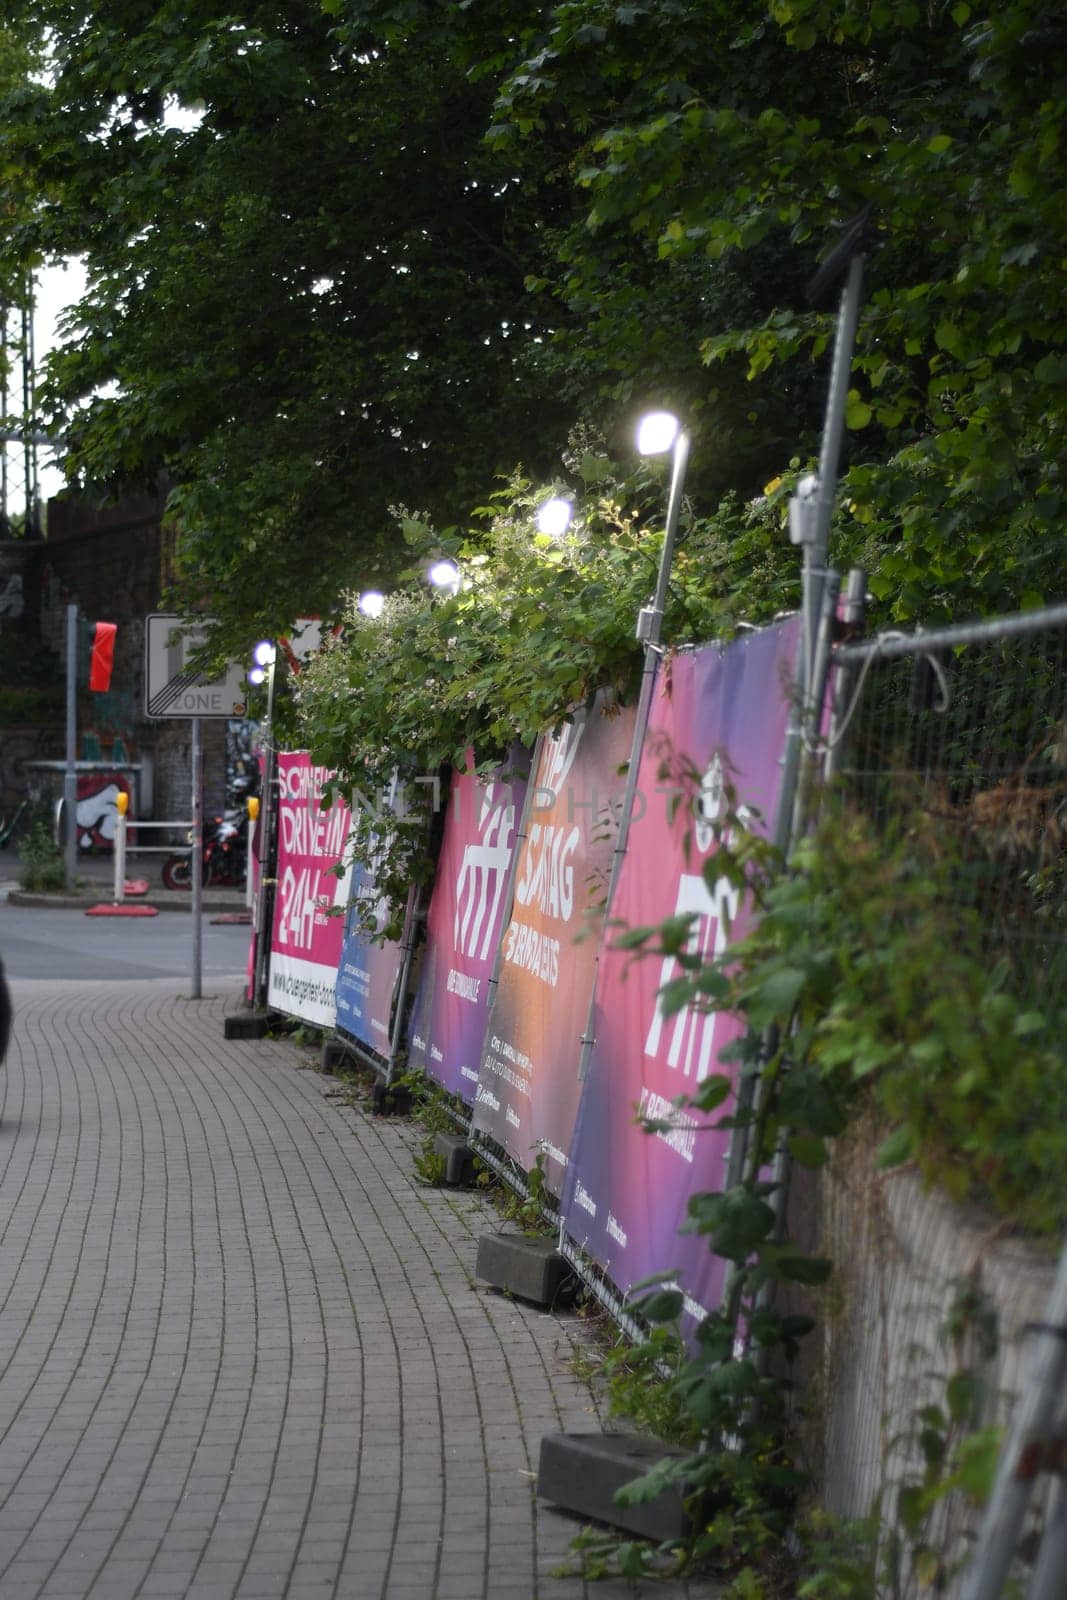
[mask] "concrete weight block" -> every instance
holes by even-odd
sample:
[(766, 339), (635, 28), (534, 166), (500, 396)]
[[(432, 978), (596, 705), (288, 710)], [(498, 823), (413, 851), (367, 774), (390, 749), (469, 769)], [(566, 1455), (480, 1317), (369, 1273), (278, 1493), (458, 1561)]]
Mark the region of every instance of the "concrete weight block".
[(665, 1457), (683, 1458), (684, 1453), (640, 1434), (563, 1433), (542, 1436), (536, 1493), (561, 1508), (657, 1542), (684, 1540), (690, 1531), (690, 1519), (685, 1510), (681, 1487), (667, 1487), (653, 1501), (633, 1506), (618, 1506), (613, 1499), (617, 1490), (644, 1474)]
[(344, 1066), (350, 1055), (349, 1047), (340, 1039), (326, 1039), (322, 1044), (320, 1054), (320, 1069), (324, 1074), (331, 1075), (335, 1073)]
[(554, 1239), (506, 1233), (484, 1234), (479, 1240), (475, 1271), (477, 1277), (494, 1287), (544, 1307), (566, 1302), (573, 1297), (576, 1281), (570, 1265), (558, 1251)]
[(267, 1011), (249, 1011), (232, 1014), (224, 1018), (224, 1038), (230, 1040), (245, 1040), (260, 1039), (267, 1036), (273, 1026), (271, 1013)]
[(444, 1162), (444, 1183), (449, 1186), (468, 1186), (476, 1182), (476, 1170), (474, 1153), (462, 1135), (455, 1135), (439, 1131), (434, 1137), (434, 1154)]
[(410, 1114), (412, 1107), (412, 1092), (404, 1085), (389, 1085), (382, 1081), (378, 1081), (373, 1085), (371, 1093), (371, 1103), (373, 1114), (380, 1116), (404, 1116)]

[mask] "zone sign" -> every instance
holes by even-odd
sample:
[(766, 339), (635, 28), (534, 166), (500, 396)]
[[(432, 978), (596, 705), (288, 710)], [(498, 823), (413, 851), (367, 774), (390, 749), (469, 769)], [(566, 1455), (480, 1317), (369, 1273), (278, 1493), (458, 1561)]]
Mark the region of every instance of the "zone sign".
[(242, 669), (234, 664), (222, 679), (208, 679), (187, 664), (205, 637), (212, 619), (190, 625), (177, 615), (156, 613), (146, 616), (145, 638), (146, 658), (145, 685), (145, 708), (147, 718), (231, 718), (243, 716), (245, 711), (245, 684)]

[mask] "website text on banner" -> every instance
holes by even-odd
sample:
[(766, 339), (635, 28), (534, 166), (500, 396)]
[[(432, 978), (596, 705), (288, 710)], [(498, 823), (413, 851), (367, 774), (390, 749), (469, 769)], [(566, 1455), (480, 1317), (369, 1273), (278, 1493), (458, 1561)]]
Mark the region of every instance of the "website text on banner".
[(474, 752), (468, 752), (467, 770), (453, 774), (442, 844), (428, 916), (426, 941), (418, 989), (408, 1030), (409, 1061), (469, 1104), (474, 1099), (489, 1002), (489, 987), (505, 913), (508, 882), (518, 821), (521, 813), (529, 764), (528, 752), (518, 747), (507, 766), (483, 781), (473, 772)]
[(480, 1068), (472, 1127), (496, 1140), (525, 1171), (531, 1168), (539, 1152), (544, 1154), (546, 1184), (556, 1194), (562, 1187), (578, 1101), (580, 1057), (625, 779), (619, 774), (628, 759), (635, 709), (605, 711), (598, 702), (591, 710), (584, 708), (554, 736), (542, 739), (526, 835), (519, 849), (510, 919), (504, 934), (499, 983), (490, 1012)]
[[(392, 1063), (394, 1003), (403, 963), (403, 946), (397, 941), (381, 941), (379, 936), (387, 921), (387, 901), (379, 893), (375, 860), (377, 835), (372, 832), (367, 841), (370, 860), (353, 866), (349, 886), (350, 904), (345, 918), (342, 949), (336, 973), (336, 1027), (369, 1048), (386, 1061)], [(395, 786), (390, 799), (382, 802), (384, 810), (398, 798)], [(381, 828), (388, 831), (388, 817), (381, 818)]]
[(349, 808), (337, 800), (325, 811), (321, 804), (323, 788), (331, 774), (324, 768), (312, 765), (306, 752), (278, 754), (278, 842), (277, 883), (271, 939), (268, 997), (270, 1007), (321, 1027), (332, 1027), (335, 1019), (334, 988), (341, 951), (343, 924), (342, 910), (348, 899), (348, 873), (338, 876), (335, 869), (344, 862), (350, 826)]
[[(581, 1101), (563, 1204), (566, 1231), (623, 1291), (659, 1271), (674, 1272), (685, 1296), (688, 1327), (719, 1302), (725, 1266), (698, 1236), (679, 1233), (692, 1194), (723, 1189), (729, 1134), (712, 1125), (731, 1110), (732, 1098), (712, 1117), (673, 1107), (673, 1101), (712, 1073), (736, 1071), (718, 1063), (719, 1051), (741, 1031), (735, 1016), (687, 1009), (664, 1019), (657, 991), (680, 974), (674, 958), (642, 958), (616, 948), (609, 927), (597, 970), (595, 1038)], [(717, 851), (714, 826), (725, 804), (724, 783), (735, 789), (737, 810), (747, 825), (766, 834), (774, 829), (799, 623), (792, 619), (729, 644), (682, 654), (660, 669), (641, 760), (633, 826), (611, 910), (611, 924), (654, 925), (673, 915), (694, 915), (688, 950), (710, 959), (746, 929), (746, 909), (725, 877), (708, 885), (701, 870)], [(636, 1114), (670, 1124), (664, 1131), (648, 1135), (636, 1121)]]

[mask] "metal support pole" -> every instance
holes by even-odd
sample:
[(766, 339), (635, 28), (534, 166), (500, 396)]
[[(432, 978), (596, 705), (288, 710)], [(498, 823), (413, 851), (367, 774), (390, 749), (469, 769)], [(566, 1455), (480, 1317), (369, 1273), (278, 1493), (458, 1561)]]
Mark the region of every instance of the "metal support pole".
[(407, 992), (415, 948), (416, 926), (422, 915), (422, 890), (413, 888), (409, 892), (401, 943), (402, 954), (395, 992), (395, 1008), (393, 1014), (385, 1082), (387, 1087), (392, 1084), (396, 1061), (400, 1048), (405, 1018)]
[(652, 610), (652, 625), (647, 636), (648, 642), (657, 645), (661, 642), (663, 619), (683, 494), (684, 482), (689, 456), (690, 442), (688, 433), (682, 428), (675, 441), (672, 457), (672, 475), (669, 493), (665, 535), (657, 577), (657, 583)]
[[(1067, 1487), (1061, 1475), (1053, 1491), (1053, 1498), (1046, 1515), (1038, 1558), (1031, 1580), (1027, 1600), (1062, 1600), (1067, 1589)], [(1063, 1424), (1061, 1411), (1061, 1430)]]
[[(823, 772), (828, 780), (839, 768), (841, 756), (840, 734), (843, 722), (848, 714), (852, 687), (856, 680), (855, 670), (847, 665), (835, 664), (836, 671), (833, 714), (831, 719), (829, 741)], [(867, 574), (862, 568), (852, 568), (849, 573), (839, 609), (840, 621), (851, 631), (858, 630), (864, 619), (867, 597)]]
[(1018, 1545), (1038, 1469), (1033, 1458), (1041, 1455), (1043, 1443), (1060, 1413), (1067, 1376), (1067, 1246), (1061, 1252), (1056, 1277), (1043, 1323), (1029, 1330), (1031, 1358), (1001, 1452), (995, 1483), (985, 1510), (982, 1526), (968, 1563), (963, 1600), (1001, 1600)]
[(78, 609), (76, 604), (68, 604), (66, 636), (67, 659), (66, 664), (66, 739), (63, 793), (64, 803), (64, 853), (65, 881), (68, 892), (73, 891), (76, 876), (77, 828), (77, 779), (76, 775), (77, 723)]
[(804, 600), (804, 684), (806, 699), (809, 708), (814, 681), (816, 644), (822, 608), (822, 594), (844, 428), (847, 397), (860, 305), (864, 259), (861, 253), (851, 258), (838, 314), (829, 389), (812, 517), (811, 540), (804, 545), (803, 591)]
[[(831, 660), (832, 632), (840, 578), (826, 567), (862, 286), (863, 257), (857, 248), (861, 234), (857, 230), (844, 247), (855, 251), (848, 261), (847, 275), (839, 306), (818, 473), (812, 497), (809, 487), (800, 486), (790, 510), (791, 538), (803, 544), (801, 639), (798, 646), (794, 697), (787, 730), (773, 842), (786, 859), (805, 828), (814, 772), (813, 748), (819, 732)], [(740, 1182), (752, 1156), (751, 1130), (746, 1126), (734, 1129), (726, 1159), (726, 1183), (729, 1188)], [(747, 1072), (739, 1081), (736, 1111), (746, 1113), (753, 1108), (761, 1071)], [(773, 1175), (779, 1186), (774, 1200), (781, 1219), (789, 1166), (783, 1143), (776, 1154)], [(779, 1043), (774, 1029), (763, 1040), (760, 1059), (767, 1062)], [(727, 1304), (735, 1271), (728, 1273), (722, 1303)]]
[(191, 997), (196, 1000), (202, 998), (203, 822), (203, 799), (201, 733), (201, 719), (195, 716), (192, 720), (192, 749), (191, 754), (193, 839), (191, 864), (192, 924), (192, 984)]

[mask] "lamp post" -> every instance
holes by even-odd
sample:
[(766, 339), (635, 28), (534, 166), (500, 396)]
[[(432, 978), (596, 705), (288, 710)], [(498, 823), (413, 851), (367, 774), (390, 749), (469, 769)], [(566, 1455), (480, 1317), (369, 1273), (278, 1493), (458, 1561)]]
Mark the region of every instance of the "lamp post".
[[(665, 536), (659, 567), (655, 595), (651, 606), (643, 608), (638, 617), (637, 638), (646, 644), (646, 673), (655, 666), (655, 648), (660, 645), (664, 611), (689, 454), (689, 436), (676, 416), (664, 410), (647, 414), (640, 422), (637, 434), (637, 448), (642, 455), (672, 454), (672, 471), (668, 500)], [(649, 646), (653, 647), (652, 659), (649, 663)]]
[[(653, 601), (638, 612), (636, 637), (644, 646), (644, 665), (630, 753), (622, 811), (614, 849), (607, 903), (611, 907), (627, 846), (637, 786), (640, 758), (650, 711), (657, 664), (661, 651), (662, 625), (689, 453), (689, 436), (677, 417), (663, 410), (647, 414), (638, 425), (637, 450), (644, 455), (673, 453), (665, 532)], [(582, 1041), (579, 1076), (584, 1081), (595, 1036), (595, 984)]]
[(626, 848), (636, 790), (639, 760), (649, 713), (662, 635), (662, 626), (689, 453), (689, 436), (677, 417), (666, 411), (655, 411), (642, 418), (637, 431), (637, 449), (645, 455), (672, 453), (672, 467), (664, 538), (653, 601), (638, 612), (635, 637), (645, 646), (644, 663), (622, 815), (615, 849), (610, 894), (613, 890)]
[(260, 823), (260, 879), (255, 918), (255, 952), (252, 1001), (254, 1007), (266, 1009), (269, 961), (270, 911), (273, 905), (273, 884), (269, 875), (272, 861), (271, 836), (273, 819), (274, 749), (272, 724), (277, 652), (274, 643), (265, 639), (256, 645), (253, 652), (254, 668), (247, 674), (252, 683), (267, 682), (267, 703), (265, 723), (265, 756)]
[(358, 609), (365, 616), (372, 620), (379, 618), (382, 614), (385, 604), (385, 597), (381, 592), (374, 590), (362, 592), (358, 601)]

